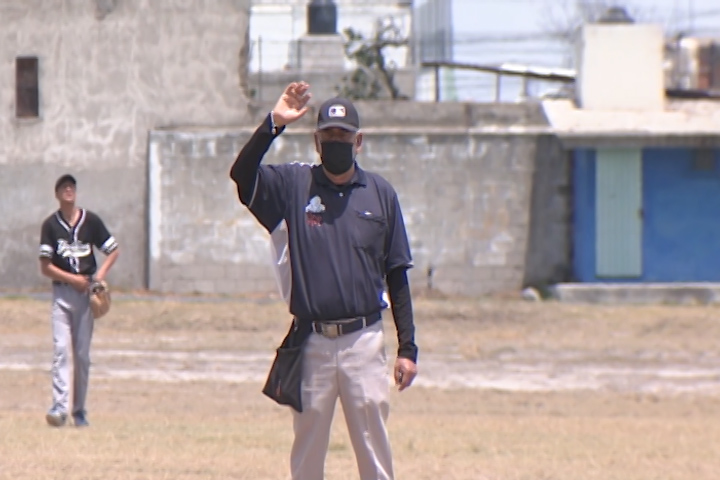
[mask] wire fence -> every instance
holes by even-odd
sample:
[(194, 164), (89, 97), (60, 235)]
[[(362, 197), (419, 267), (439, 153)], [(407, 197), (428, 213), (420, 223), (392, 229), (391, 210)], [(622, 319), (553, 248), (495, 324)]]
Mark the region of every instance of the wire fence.
[(299, 68), (299, 42), (296, 40), (276, 40), (259, 36), (250, 40), (249, 56), (250, 62), (250, 70), (252, 73), (285, 71)]
[[(512, 102), (549, 96), (568, 96), (567, 82), (513, 74), (445, 66), (437, 72), (432, 68), (421, 68), (419, 62), (413, 63), (405, 51), (402, 64), (417, 73), (412, 95), (416, 100), (439, 101)], [(505, 40), (501, 42), (480, 40), (473, 43), (466, 41), (453, 46), (457, 58), (472, 59), (469, 63), (483, 59), (485, 65), (517, 64), (532, 67), (567, 68), (573, 65), (573, 49), (563, 42), (531, 38), (518, 38), (511, 42)], [(263, 84), (278, 73), (301, 71), (300, 44), (298, 40), (287, 40), (258, 36), (250, 41), (249, 68), (257, 90), (263, 90)], [(678, 65), (669, 81), (668, 87), (718, 89), (720, 84), (720, 48), (715, 43), (697, 55), (700, 68), (696, 74), (697, 80), (687, 79), (681, 81), (674, 78), (689, 68)], [(349, 72), (355, 66), (347, 58), (343, 67)], [(669, 55), (666, 64), (679, 62), (673, 55)], [(267, 94), (274, 95), (276, 90), (269, 87), (264, 89)]]
[[(417, 79), (414, 90), (416, 99), (432, 101), (437, 98), (442, 101), (448, 100), (479, 101), (516, 101), (523, 98), (542, 95), (556, 87), (557, 83), (528, 79), (523, 79), (505, 76), (499, 80), (497, 75), (492, 73), (459, 69), (444, 69), (440, 79), (441, 87), (437, 96), (434, 73), (430, 70), (421, 69), (418, 62), (413, 63), (411, 52), (405, 51), (392, 60), (395, 64), (416, 71)], [(488, 58), (497, 60), (497, 64), (510, 61), (533, 64), (547, 65), (567, 63), (567, 50), (561, 46), (548, 44), (529, 43), (527, 39), (523, 38), (511, 43), (505, 41), (501, 42), (479, 41), (474, 43), (462, 42), (456, 46), (457, 55), (466, 58)], [(300, 44), (298, 40), (288, 40), (258, 36), (250, 40), (249, 59), (249, 69), (255, 83), (254, 87), (256, 92), (263, 90), (263, 83), (284, 72), (296, 72), (301, 70)], [(355, 66), (350, 60), (346, 60), (344, 66), (346, 70), (351, 70)], [(272, 89), (264, 88), (266, 94)]]

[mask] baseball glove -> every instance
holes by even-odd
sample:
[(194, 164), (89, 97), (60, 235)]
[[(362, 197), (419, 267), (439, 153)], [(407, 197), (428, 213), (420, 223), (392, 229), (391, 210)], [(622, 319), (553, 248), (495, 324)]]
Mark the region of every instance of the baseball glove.
[(98, 282), (94, 282), (91, 286), (90, 291), (90, 306), (94, 319), (98, 319), (108, 313), (111, 305), (111, 299), (109, 287), (105, 281)]

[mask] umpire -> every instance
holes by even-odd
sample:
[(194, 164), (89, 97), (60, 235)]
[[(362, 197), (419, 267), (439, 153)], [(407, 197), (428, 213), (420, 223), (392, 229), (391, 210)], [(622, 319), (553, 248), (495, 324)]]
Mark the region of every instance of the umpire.
[(238, 197), (269, 233), (284, 220), (287, 225), (292, 276), (290, 314), (312, 331), (304, 346), (302, 389), (303, 413), (293, 411), (295, 436), (291, 454), (291, 470), (293, 480), (322, 480), (336, 398), (340, 399), (362, 480), (389, 480), (394, 478), (390, 445), (385, 424), (389, 413), (389, 381), (381, 312), (387, 306), (382, 298), (386, 283), (397, 332), (399, 348), (394, 368), (395, 381), (401, 391), (410, 386), (417, 373), (416, 361), (418, 352), (414, 339), (415, 331), (410, 293), (406, 272), (412, 265), (407, 236), (397, 195), (392, 186), (379, 175), (362, 170), (355, 161), (363, 140), (357, 111), (348, 99), (334, 98), (321, 104), (314, 139), (322, 165), (299, 164), (259, 165), (273, 141), (291, 123), (308, 112), (309, 84), (295, 82), (288, 85), (274, 107), (239, 154), (229, 174), (237, 185)]

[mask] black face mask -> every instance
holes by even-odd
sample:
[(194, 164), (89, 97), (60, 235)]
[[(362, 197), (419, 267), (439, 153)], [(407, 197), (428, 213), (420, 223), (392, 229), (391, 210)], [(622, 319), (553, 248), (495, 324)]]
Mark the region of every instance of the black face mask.
[(354, 163), (354, 154), (353, 150), (354, 144), (345, 142), (331, 141), (321, 142), (321, 159), (324, 167), (330, 174), (339, 175), (345, 173), (351, 168)]

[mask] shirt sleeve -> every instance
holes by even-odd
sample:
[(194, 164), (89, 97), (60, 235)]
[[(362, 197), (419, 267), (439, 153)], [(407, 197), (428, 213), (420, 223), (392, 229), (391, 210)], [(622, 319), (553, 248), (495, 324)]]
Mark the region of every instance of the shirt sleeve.
[(287, 163), (282, 165), (261, 165), (258, 170), (258, 174), (253, 196), (248, 205), (249, 210), (268, 232), (272, 232), (280, 223), (283, 219), (285, 214), (292, 174), (292, 165)]
[(39, 258), (45, 258), (52, 259), (55, 249), (55, 241), (52, 234), (52, 230), (50, 225), (46, 220), (41, 227), (39, 254)]
[(283, 221), (289, 204), (296, 194), (300, 185), (305, 184), (305, 180), (311, 173), (311, 168), (309, 164), (295, 162), (276, 165), (260, 165), (258, 172), (258, 176), (253, 197), (248, 204), (248, 209), (270, 234)]
[(244, 145), (231, 168), (230, 176), (236, 184), (238, 196), (242, 204), (246, 205), (252, 213), (268, 232), (272, 232), (284, 217), (287, 192), (287, 180), (286, 175), (293, 172), (284, 165), (260, 165), (264, 156), (270, 147), (273, 141), (285, 128), (275, 129), (270, 113), (256, 130), (248, 142)]
[(112, 236), (99, 216), (94, 216), (94, 230), (95, 234), (93, 244), (107, 255), (115, 251), (118, 247), (116, 239)]
[(410, 289), (407, 277), (406, 268), (400, 267), (390, 271), (387, 277), (388, 288), (393, 316), (397, 331), (398, 341), (398, 357), (406, 358), (417, 363), (418, 351), (418, 347), (415, 341), (415, 330), (411, 297)]
[(403, 217), (397, 194), (393, 191), (388, 218), (389, 232), (386, 243), (385, 271), (390, 272), (398, 267), (411, 268), (413, 266), (411, 254)]
[(264, 121), (260, 124), (246, 144), (243, 146), (231, 168), (230, 173), (231, 179), (235, 182), (237, 187), (238, 197), (243, 205), (248, 205), (254, 196), (256, 182), (258, 174), (258, 168), (274, 139), (284, 131), (285, 127), (277, 128), (274, 126), (272, 114), (268, 114)]

